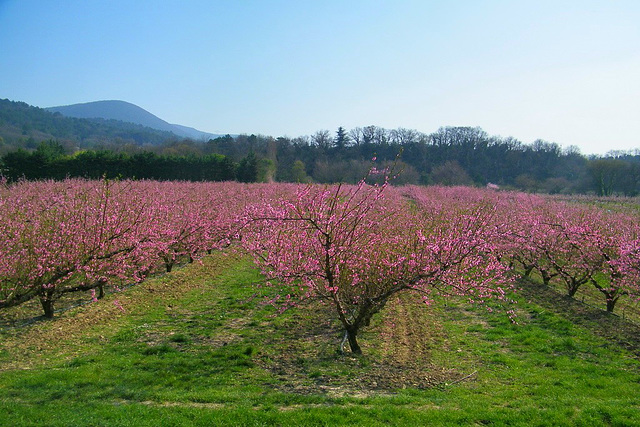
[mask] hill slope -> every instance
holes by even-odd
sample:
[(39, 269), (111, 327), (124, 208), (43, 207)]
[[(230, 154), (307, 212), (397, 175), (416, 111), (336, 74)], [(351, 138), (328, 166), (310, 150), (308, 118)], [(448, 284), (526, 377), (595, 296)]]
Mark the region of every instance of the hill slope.
[(65, 116), (70, 117), (90, 119), (99, 118), (107, 120), (117, 120), (137, 124), (158, 130), (171, 132), (178, 136), (187, 138), (200, 139), (208, 139), (215, 136), (215, 135), (184, 126), (171, 124), (167, 122), (138, 106), (124, 101), (116, 100), (105, 100), (92, 102), (46, 108), (46, 110), (53, 112), (57, 112)]
[(7, 99), (0, 99), (0, 146), (4, 151), (19, 148), (34, 148), (39, 141), (53, 139), (86, 148), (98, 143), (113, 141), (130, 142), (137, 144), (159, 144), (168, 140), (176, 139), (175, 134), (136, 124), (113, 120), (97, 119), (82, 119), (69, 117), (21, 102), (11, 101)]

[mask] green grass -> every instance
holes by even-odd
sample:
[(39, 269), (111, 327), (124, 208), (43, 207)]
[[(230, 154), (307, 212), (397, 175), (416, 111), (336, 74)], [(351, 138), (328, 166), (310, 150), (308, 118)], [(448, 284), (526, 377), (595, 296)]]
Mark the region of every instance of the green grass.
[[(421, 368), (414, 361), (407, 373), (441, 371), (440, 380), (429, 387), (413, 387), (411, 378), (394, 388), (374, 379), (391, 369), (385, 335), (398, 312), (389, 307), (361, 337), (365, 355), (358, 359), (336, 352), (341, 336), (337, 323), (326, 320), (330, 312), (321, 309), (290, 311), (276, 317), (273, 308), (262, 303), (254, 285), (261, 278), (246, 260), (232, 261), (222, 275), (205, 276), (209, 264), (188, 266), (179, 273), (201, 285), (166, 300), (144, 290), (146, 285), (130, 290), (132, 298), (147, 299), (149, 308), (87, 327), (85, 335), (76, 336), (72, 353), (48, 349), (20, 354), (4, 342), (0, 346), (0, 364), (19, 361), (26, 369), (17, 369), (18, 364), (0, 372), (0, 425), (92, 426), (279, 425), (619, 425), (640, 425), (640, 363), (627, 352), (553, 312), (521, 300), (518, 305), (519, 325), (511, 324), (506, 316), (458, 303), (411, 311), (408, 321), (423, 315), (432, 324), (424, 355), (430, 362)], [(6, 343), (31, 337), (28, 327), (20, 333), (1, 333)], [(55, 328), (56, 320), (32, 328)], [(171, 281), (171, 274), (157, 280)]]

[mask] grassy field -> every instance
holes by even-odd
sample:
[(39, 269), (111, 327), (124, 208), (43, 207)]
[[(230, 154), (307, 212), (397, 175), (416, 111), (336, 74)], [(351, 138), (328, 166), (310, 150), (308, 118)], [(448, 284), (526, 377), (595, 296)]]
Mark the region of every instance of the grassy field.
[[(260, 302), (269, 290), (256, 287), (261, 278), (248, 261), (234, 256), (215, 255), (96, 303), (70, 310), (51, 321), (0, 331), (0, 425), (84, 426), (288, 425), (618, 425), (640, 425), (640, 352), (636, 344), (614, 334), (602, 338), (602, 331), (612, 329), (607, 319), (561, 305), (554, 307), (553, 299), (534, 286), (517, 296), (518, 325), (511, 324), (506, 315), (451, 300), (427, 308), (408, 295), (393, 301), (361, 336), (364, 357), (339, 354), (341, 331), (327, 307), (316, 306), (275, 316), (273, 308)], [(112, 302), (116, 297), (124, 312)]]

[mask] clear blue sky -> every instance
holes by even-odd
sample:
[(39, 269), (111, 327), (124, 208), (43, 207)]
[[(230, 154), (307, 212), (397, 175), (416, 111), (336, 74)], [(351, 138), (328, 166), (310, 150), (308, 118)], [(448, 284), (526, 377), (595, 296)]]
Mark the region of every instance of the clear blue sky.
[(604, 153), (609, 150), (640, 148), (640, 0), (460, 1), (257, 0), (193, 1), (144, 0), (0, 0), (0, 97), (44, 107), (108, 99), (131, 101), (167, 121), (217, 133), (250, 133), (296, 137), (323, 129), (375, 125), (391, 129), (403, 127), (430, 133), (442, 126), (479, 126), (491, 135), (512, 136), (527, 144), (539, 139), (580, 147), (583, 154)]

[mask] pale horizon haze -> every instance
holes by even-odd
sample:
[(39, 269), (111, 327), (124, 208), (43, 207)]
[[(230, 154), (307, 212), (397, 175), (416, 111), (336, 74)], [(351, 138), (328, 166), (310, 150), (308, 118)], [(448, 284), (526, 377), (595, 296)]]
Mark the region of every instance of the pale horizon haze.
[(640, 149), (640, 1), (492, 1), (333, 1), (258, 1), (145, 1), (68, 1), (0, 0), (0, 97), (44, 107), (102, 100), (123, 100), (139, 106), (169, 122), (213, 133), (252, 134), (293, 137), (312, 134), (319, 130), (374, 125), (390, 129), (401, 127), (430, 133), (444, 126), (479, 126), (490, 135), (515, 137), (527, 145), (540, 138), (564, 147), (577, 146), (583, 154), (603, 154), (611, 150)]

